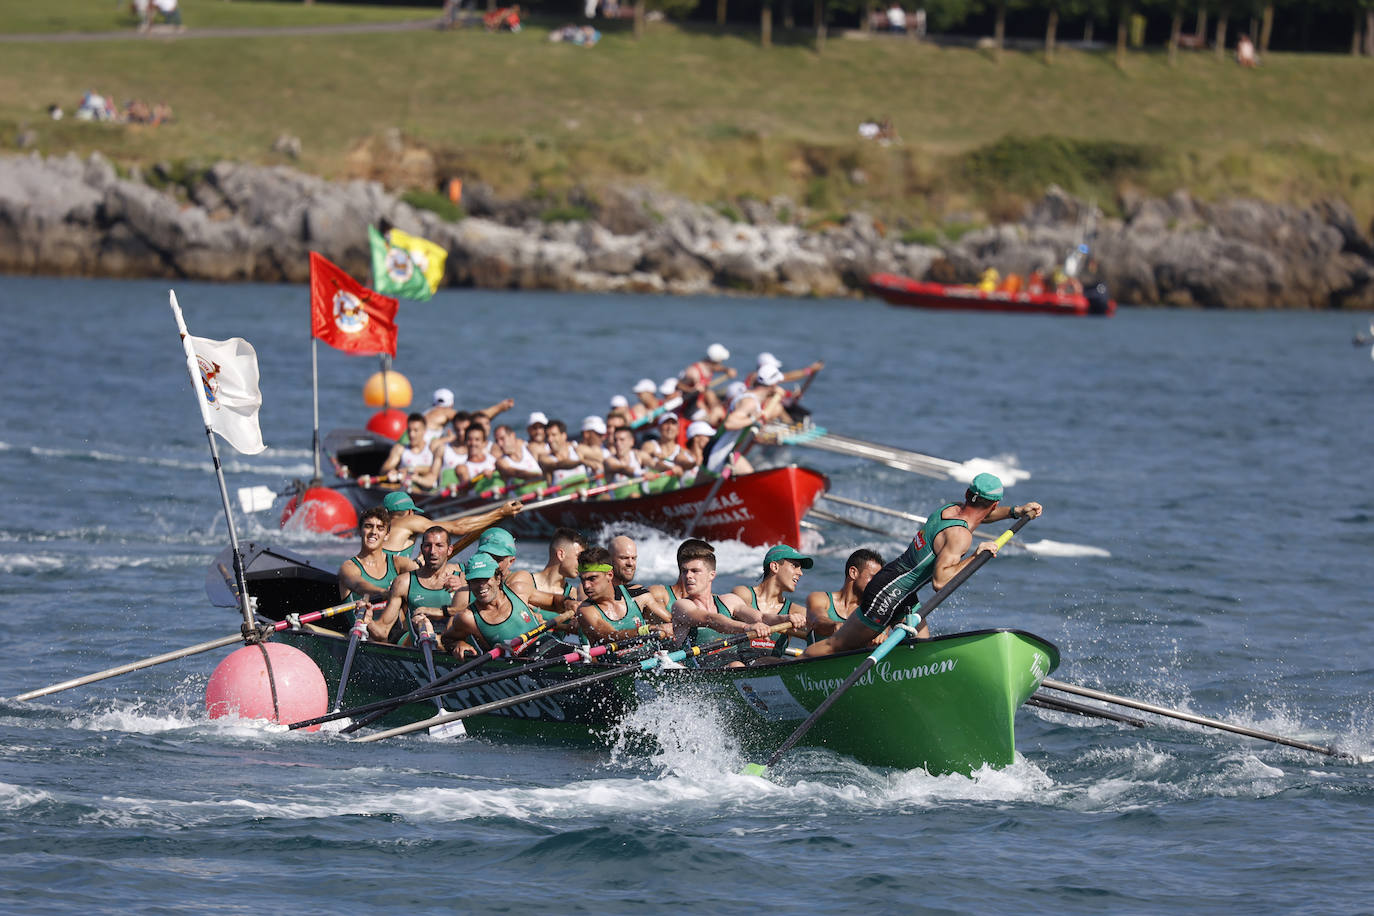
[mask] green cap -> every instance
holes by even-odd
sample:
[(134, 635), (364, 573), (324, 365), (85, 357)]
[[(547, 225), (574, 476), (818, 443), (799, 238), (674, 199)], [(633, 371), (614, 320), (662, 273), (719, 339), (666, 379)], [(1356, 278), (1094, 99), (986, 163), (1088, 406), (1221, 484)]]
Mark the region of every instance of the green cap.
[(464, 573), (468, 580), (483, 580), (492, 578), (499, 570), (499, 563), (488, 554), (479, 552), (473, 555), (464, 566)]
[(402, 491), (395, 491), (387, 495), (382, 502), (383, 507), (391, 512), (395, 512), (407, 510), (421, 512), (418, 508), (409, 494)]
[(765, 554), (763, 565), (766, 574), (771, 563), (783, 560), (789, 560), (796, 561), (804, 569), (811, 569), (815, 563), (811, 558), (803, 555), (793, 548), (785, 544), (772, 547)]
[(968, 492), (977, 497), (990, 501), (1000, 501), (1004, 494), (1002, 481), (995, 475), (988, 473), (981, 473), (974, 477), (968, 488)]
[(512, 557), (516, 555), (515, 542), (513, 536), (504, 528), (490, 528), (483, 532), (476, 545), (477, 550), (485, 553), (493, 557)]

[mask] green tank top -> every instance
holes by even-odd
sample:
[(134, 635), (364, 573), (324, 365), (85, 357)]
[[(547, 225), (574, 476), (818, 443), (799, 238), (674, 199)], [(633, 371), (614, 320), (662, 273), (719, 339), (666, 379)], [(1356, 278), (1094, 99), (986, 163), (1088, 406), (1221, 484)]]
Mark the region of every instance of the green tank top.
[[(732, 634), (725, 634), (704, 626), (695, 626), (688, 631), (687, 644), (694, 646), (702, 645), (725, 638)], [(734, 619), (728, 608), (719, 596), (714, 596), (715, 608), (718, 613), (727, 618)]]
[[(790, 641), (790, 637), (785, 634), (779, 634), (774, 641), (775, 653), (781, 655), (783, 651), (787, 646)], [(745, 586), (750, 591), (751, 597), (751, 606), (757, 610), (761, 610), (758, 604), (757, 593), (753, 586)], [(786, 616), (794, 602), (790, 598), (785, 600), (779, 613)], [(833, 608), (833, 598), (832, 600), (832, 610)]]
[[(411, 619), (415, 610), (419, 608), (446, 608), (452, 603), (453, 597), (449, 591), (442, 589), (431, 589), (420, 584), (418, 570), (412, 572), (406, 598), (406, 608), (403, 621), (397, 621), (392, 630), (393, 641), (400, 645), (418, 644), (419, 634), (415, 632)], [(398, 635), (398, 627), (404, 627)], [(409, 641), (403, 641), (408, 635)]]
[[(827, 617), (838, 624), (843, 624), (846, 618), (841, 617), (837, 612), (833, 592), (827, 592), (827, 596), (829, 604), (827, 611)], [(807, 644), (813, 644), (819, 640), (814, 631), (807, 634)]]
[[(963, 519), (945, 519), (940, 516), (947, 509), (958, 504), (952, 503), (942, 506), (930, 516), (906, 551), (893, 562), (900, 565), (907, 579), (909, 588), (918, 588), (929, 583), (933, 577), (935, 554), (932, 545), (935, 538), (940, 532), (952, 527), (969, 527)], [(915, 585), (909, 585), (914, 579)]]
[(535, 628), (538, 624), (539, 619), (534, 611), (508, 587), (501, 585), (502, 591), (510, 601), (511, 609), (510, 613), (504, 621), (494, 624), (485, 621), (477, 610), (473, 609), (474, 620), (479, 631), (489, 647), (494, 647), (499, 643), (509, 641)]
[[(397, 576), (397, 571), (395, 567), (394, 558), (388, 553), (386, 557), (386, 570), (380, 578), (375, 578), (370, 575), (357, 557), (351, 558), (352, 562), (357, 566), (360, 576), (368, 583), (387, 590)], [(348, 600), (356, 601), (369, 596), (356, 591), (350, 590), (348, 594)], [(355, 612), (349, 611), (349, 617), (350, 627), (355, 621)]]
[(637, 604), (625, 586), (619, 586), (618, 590), (621, 597), (625, 600), (627, 611), (624, 617), (618, 620), (610, 619), (596, 602), (592, 602), (593, 606), (607, 623), (614, 629), (618, 631), (633, 631), (645, 625), (645, 620)]

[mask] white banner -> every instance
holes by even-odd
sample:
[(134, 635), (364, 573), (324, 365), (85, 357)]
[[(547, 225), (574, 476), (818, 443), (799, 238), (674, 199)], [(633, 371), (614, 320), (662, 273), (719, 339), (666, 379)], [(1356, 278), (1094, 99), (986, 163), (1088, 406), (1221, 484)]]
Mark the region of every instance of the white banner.
[(262, 402), (256, 353), (250, 343), (241, 338), (219, 341), (187, 335), (194, 350), (200, 378), (200, 392), (208, 409), (205, 413), (206, 424), (241, 453), (255, 454), (264, 450), (258, 419), (258, 412)]

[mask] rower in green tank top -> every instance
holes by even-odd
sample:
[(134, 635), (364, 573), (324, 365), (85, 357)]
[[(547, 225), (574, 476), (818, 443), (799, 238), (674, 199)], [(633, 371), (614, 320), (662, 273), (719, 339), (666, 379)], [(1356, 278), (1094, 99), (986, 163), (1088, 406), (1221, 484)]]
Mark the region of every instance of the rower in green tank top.
[[(478, 552), (464, 566), (470, 594), (470, 601), (465, 608), (456, 608), (439, 642), (446, 648), (468, 638), (476, 638), (489, 648), (535, 630), (542, 622), (538, 610), (547, 610), (547, 604), (554, 596), (534, 590), (527, 575), (521, 580), (514, 579), (508, 586), (504, 581), (499, 561), (484, 552)], [(546, 603), (545, 608), (538, 608), (535, 602)]]
[[(916, 590), (929, 583), (937, 592), (971, 561), (974, 555), (964, 556), (972, 542), (972, 534), (980, 524), (1025, 516), (1038, 517), (1044, 509), (1035, 501), (1009, 508), (999, 505), (1003, 495), (1002, 481), (992, 474), (982, 473), (973, 478), (962, 503), (944, 505), (927, 519), (906, 551), (876, 574), (863, 592), (859, 607), (832, 635), (809, 646), (804, 654), (813, 657), (859, 648), (871, 642), (875, 635), (920, 608)], [(984, 542), (976, 552), (997, 552), (996, 542)], [(922, 636), (929, 634), (922, 623)]]
[(375, 615), (369, 625), (369, 633), (374, 640), (402, 645), (412, 644), (418, 639), (412, 620), (417, 615), (424, 615), (436, 630), (440, 628), (453, 601), (453, 594), (463, 583), (460, 569), (448, 562), (450, 546), (448, 531), (436, 525), (425, 532), (421, 540), (421, 565), (412, 571), (398, 575), (392, 584), (386, 607), (380, 615)]
[[(694, 555), (680, 565), (686, 597), (676, 602), (672, 609), (672, 630), (674, 640), (688, 646), (702, 645), (724, 636), (746, 635), (772, 642), (773, 636), (768, 625), (756, 619), (760, 614), (733, 593), (718, 596), (711, 593), (716, 574), (715, 553), (708, 552)], [(738, 651), (733, 646), (724, 653), (713, 653), (704, 659), (692, 658), (687, 664), (710, 666), (739, 666)]]
[(649, 625), (640, 605), (624, 586), (615, 585), (611, 554), (606, 548), (590, 547), (582, 552), (579, 573), (582, 589), (588, 598), (579, 605), (578, 615), (583, 634), (592, 643), (606, 642)]
[[(399, 574), (413, 570), (417, 565), (409, 559), (397, 559), (386, 552), (383, 546), (390, 523), (390, 513), (382, 507), (374, 507), (363, 512), (359, 522), (360, 544), (358, 553), (341, 564), (338, 574), (340, 597), (354, 601), (365, 598), (376, 603), (384, 603), (388, 598), (391, 584)], [(354, 612), (349, 612), (350, 626), (355, 622)]]
[(868, 583), (885, 563), (878, 553), (866, 548), (860, 548), (852, 553), (846, 562), (844, 583), (838, 592), (823, 591), (813, 592), (808, 596), (807, 603), (808, 643), (813, 643), (834, 633), (857, 608), (864, 590)]

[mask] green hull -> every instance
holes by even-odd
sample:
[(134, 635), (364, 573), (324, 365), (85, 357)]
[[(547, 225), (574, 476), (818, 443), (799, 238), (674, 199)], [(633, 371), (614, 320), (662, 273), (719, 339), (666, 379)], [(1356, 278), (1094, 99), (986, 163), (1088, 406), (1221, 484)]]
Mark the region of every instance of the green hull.
[[(1060, 662), (1057, 648), (1038, 637), (1017, 630), (983, 630), (899, 646), (855, 684), (803, 738), (804, 746), (824, 747), (872, 766), (925, 769), (932, 773), (967, 773), (984, 765), (1006, 766), (1014, 760), (1014, 719), (1016, 711)], [(777, 747), (867, 655), (863, 652), (742, 669), (674, 670), (622, 677), (465, 720), (469, 733), (581, 742), (604, 740), (612, 728), (637, 705), (656, 696), (690, 695), (722, 712), (728, 727), (749, 751), (766, 753)], [(361, 644), (355, 657), (343, 705), (351, 707), (402, 694), (428, 681), (419, 651), (391, 646)], [(444, 706), (453, 710), (511, 697), (592, 673), (598, 666), (556, 666), (449, 695)], [(324, 672), (332, 697), (340, 675), (348, 640), (333, 633), (287, 632), (277, 638), (308, 653)], [(377, 725), (396, 725), (421, 720), (436, 713), (433, 700), (400, 707)], [(508, 670), (514, 663), (505, 660), (489, 662), (471, 677)], [(455, 662), (436, 657), (440, 675)]]

